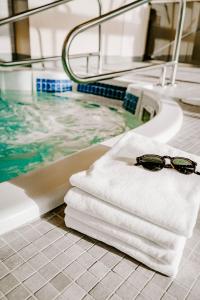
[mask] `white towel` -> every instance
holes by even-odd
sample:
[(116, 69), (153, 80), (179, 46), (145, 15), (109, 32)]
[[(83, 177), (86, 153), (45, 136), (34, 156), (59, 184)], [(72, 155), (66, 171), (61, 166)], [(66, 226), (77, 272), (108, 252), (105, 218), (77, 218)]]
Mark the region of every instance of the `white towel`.
[(133, 247), (145, 254), (146, 254), (164, 264), (173, 264), (174, 258), (176, 261), (176, 256), (181, 252), (185, 244), (185, 238), (181, 240), (183, 242), (179, 244), (179, 248), (174, 251), (161, 247), (151, 241), (148, 240), (115, 226), (84, 213), (67, 206), (65, 212), (66, 216), (69, 216), (86, 224), (90, 227), (95, 228), (99, 228), (101, 232), (120, 240), (131, 247)]
[(132, 247), (118, 239), (106, 234), (101, 232), (100, 228), (95, 228), (91, 227), (84, 223), (79, 220), (78, 220), (67, 215), (65, 219), (66, 226), (76, 230), (96, 239), (101, 241), (116, 248), (132, 257), (148, 266), (149, 267), (168, 276), (174, 276), (178, 273), (178, 268), (182, 255), (181, 251), (178, 255), (177, 255), (175, 260), (174, 260), (173, 264), (163, 264), (157, 260)]
[(130, 132), (129, 132), (109, 151), (92, 165), (90, 169), (73, 175), (70, 180), (71, 184), (99, 198), (153, 223), (174, 232), (187, 237), (191, 237), (196, 220), (199, 207), (200, 197), (200, 176), (195, 174), (187, 175), (182, 174), (173, 169), (166, 169), (156, 172), (146, 170), (140, 166), (134, 166), (137, 156), (149, 153), (161, 155), (178, 156), (187, 157), (197, 162), (200, 170), (200, 158), (184, 152), (164, 144), (159, 143), (149, 138)]
[(155, 225), (154, 224), (144, 220), (106, 202), (99, 199), (77, 188), (71, 188), (66, 195), (64, 200), (67, 205), (82, 212), (111, 224), (119, 228), (124, 229), (131, 233), (135, 233), (135, 234), (152, 241), (164, 248), (170, 249), (178, 249), (179, 245), (184, 238), (165, 229)]

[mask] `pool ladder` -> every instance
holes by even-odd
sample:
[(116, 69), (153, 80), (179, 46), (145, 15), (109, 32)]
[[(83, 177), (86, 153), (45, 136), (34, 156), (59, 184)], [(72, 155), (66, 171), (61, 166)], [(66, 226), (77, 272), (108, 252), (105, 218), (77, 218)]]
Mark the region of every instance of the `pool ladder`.
[[(104, 73), (100, 73), (96, 75), (82, 76), (75, 74), (70, 64), (70, 59), (75, 58), (86, 57), (88, 66), (90, 56), (98, 55), (99, 59), (98, 64), (99, 68), (99, 72), (101, 72), (102, 57), (101, 40), (101, 24), (125, 13), (129, 11), (145, 4), (156, 2), (157, 1), (141, 0), (137, 0), (104, 14), (102, 14), (102, 7), (101, 0), (97, 0), (99, 7), (99, 16), (90, 20), (80, 24), (72, 29), (65, 38), (62, 49), (62, 57), (58, 56), (35, 59), (32, 59), (14, 62), (1, 62), (0, 66), (9, 67), (18, 66), (47, 61), (58, 60), (61, 58), (64, 69), (70, 79), (78, 83), (86, 83), (108, 79), (120, 76), (132, 72), (139, 72), (142, 70), (149, 70), (157, 68), (161, 68), (160, 86), (166, 86), (166, 74), (169, 67), (172, 70), (170, 80), (171, 85), (175, 84), (181, 42), (186, 9), (186, 0), (179, 0), (179, 12), (173, 52), (172, 59), (170, 62), (164, 63), (156, 63), (145, 66)], [(99, 26), (99, 44), (97, 53), (87, 53), (75, 55), (69, 55), (71, 43), (78, 34), (96, 26)], [(0, 20), (0, 26), (6, 24), (25, 18), (28, 16), (71, 1), (73, 0), (59, 0), (52, 3), (38, 7), (34, 9), (26, 11), (17, 15)], [(164, 0), (165, 4), (170, 1)]]

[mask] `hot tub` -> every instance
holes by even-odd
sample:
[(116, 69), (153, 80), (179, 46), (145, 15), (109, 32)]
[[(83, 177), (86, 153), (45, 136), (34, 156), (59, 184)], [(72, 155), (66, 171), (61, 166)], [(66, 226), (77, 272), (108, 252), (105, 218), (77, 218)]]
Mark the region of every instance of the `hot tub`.
[[(81, 93), (77, 92), (81, 88), (74, 85), (67, 91), (52, 91), (54, 84), (52, 77), (48, 85), (47, 78), (45, 88), (49, 86), (51, 90), (41, 90), (42, 80), (40, 84), (40, 90), (37, 92), (38, 74), (31, 74), (32, 81), (26, 75), (20, 83), (18, 76), (18, 91), (6, 88), (2, 89), (0, 102), (1, 110), (1, 128), (0, 175), (2, 183), (0, 183), (0, 234), (13, 229), (33, 219), (63, 203), (63, 197), (70, 185), (69, 178), (73, 173), (87, 168), (94, 161), (102, 155), (128, 130), (135, 130), (139, 133), (167, 142), (180, 128), (182, 120), (182, 111), (172, 99), (166, 99), (158, 93), (154, 92), (152, 87), (137, 83), (126, 85), (112, 82), (96, 86), (82, 87)], [(24, 85), (26, 79), (31, 88), (23, 90)], [(124, 95), (120, 91), (125, 91)]]
[(73, 154), (92, 145), (97, 144), (105, 140), (118, 135), (126, 131), (137, 127), (142, 124), (133, 114), (122, 108), (122, 101), (108, 100), (76, 93), (61, 93), (61, 95), (44, 92), (34, 95), (28, 102), (22, 100), (31, 97), (22, 92), (12, 91), (3, 94), (0, 99), (0, 182), (6, 181), (33, 170), (38, 169), (69, 155)]

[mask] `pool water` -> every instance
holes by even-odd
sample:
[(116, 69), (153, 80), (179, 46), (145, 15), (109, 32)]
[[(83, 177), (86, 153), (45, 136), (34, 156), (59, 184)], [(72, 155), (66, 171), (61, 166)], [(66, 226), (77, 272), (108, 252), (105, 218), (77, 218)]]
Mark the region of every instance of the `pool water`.
[(89, 146), (100, 142), (112, 137), (120, 134), (141, 124), (134, 115), (126, 111), (118, 105), (109, 105), (109, 98), (107, 106), (98, 101), (87, 100), (87, 96), (83, 99), (77, 96), (68, 96), (64, 95), (58, 96), (46, 93), (41, 93), (34, 97), (27, 96), (16, 92), (11, 92), (0, 97), (0, 182), (11, 179), (22, 174), (33, 170), (76, 152)]

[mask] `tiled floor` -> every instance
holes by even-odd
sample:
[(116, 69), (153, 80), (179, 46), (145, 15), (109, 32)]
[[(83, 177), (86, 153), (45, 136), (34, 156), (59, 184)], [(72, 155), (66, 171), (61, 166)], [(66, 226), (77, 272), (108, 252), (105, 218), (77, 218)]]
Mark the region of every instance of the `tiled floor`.
[(195, 107), (193, 106), (188, 107), (188, 105), (183, 105), (182, 103), (182, 107), (184, 111), (184, 115), (183, 124), (180, 131), (179, 132), (169, 143), (170, 144), (185, 151), (198, 155), (200, 155), (200, 107), (195, 109)]
[[(72, 300), (102, 300), (106, 299), (115, 300), (127, 300), (131, 299), (144, 300), (173, 300), (177, 299), (200, 300), (200, 216), (195, 229), (193, 236), (187, 243), (181, 263), (180, 270), (175, 280), (155, 272), (149, 269), (133, 259), (110, 247), (95, 240), (89, 238), (73, 230), (66, 228), (63, 220), (64, 214), (64, 205), (43, 216), (38, 220), (0, 237), (0, 299), (19, 300), (30, 299), (49, 300), (53, 299)], [(183, 107), (185, 113), (183, 126), (179, 134), (169, 143), (177, 147), (200, 155), (200, 121), (199, 116)]]
[(30, 299), (49, 300), (54, 299), (65, 300), (70, 299), (74, 300), (85, 299), (90, 300), (94, 299), (101, 300), (107, 299), (118, 300), (122, 299), (153, 300), (161, 299), (170, 300), (177, 299), (200, 300), (200, 220), (197, 225), (193, 237), (188, 241), (181, 264), (180, 271), (174, 281), (147, 268), (135, 260), (108, 246), (65, 227), (63, 220), (64, 212), (64, 206), (61, 206), (38, 220), (0, 237), (0, 299), (19, 300)]

